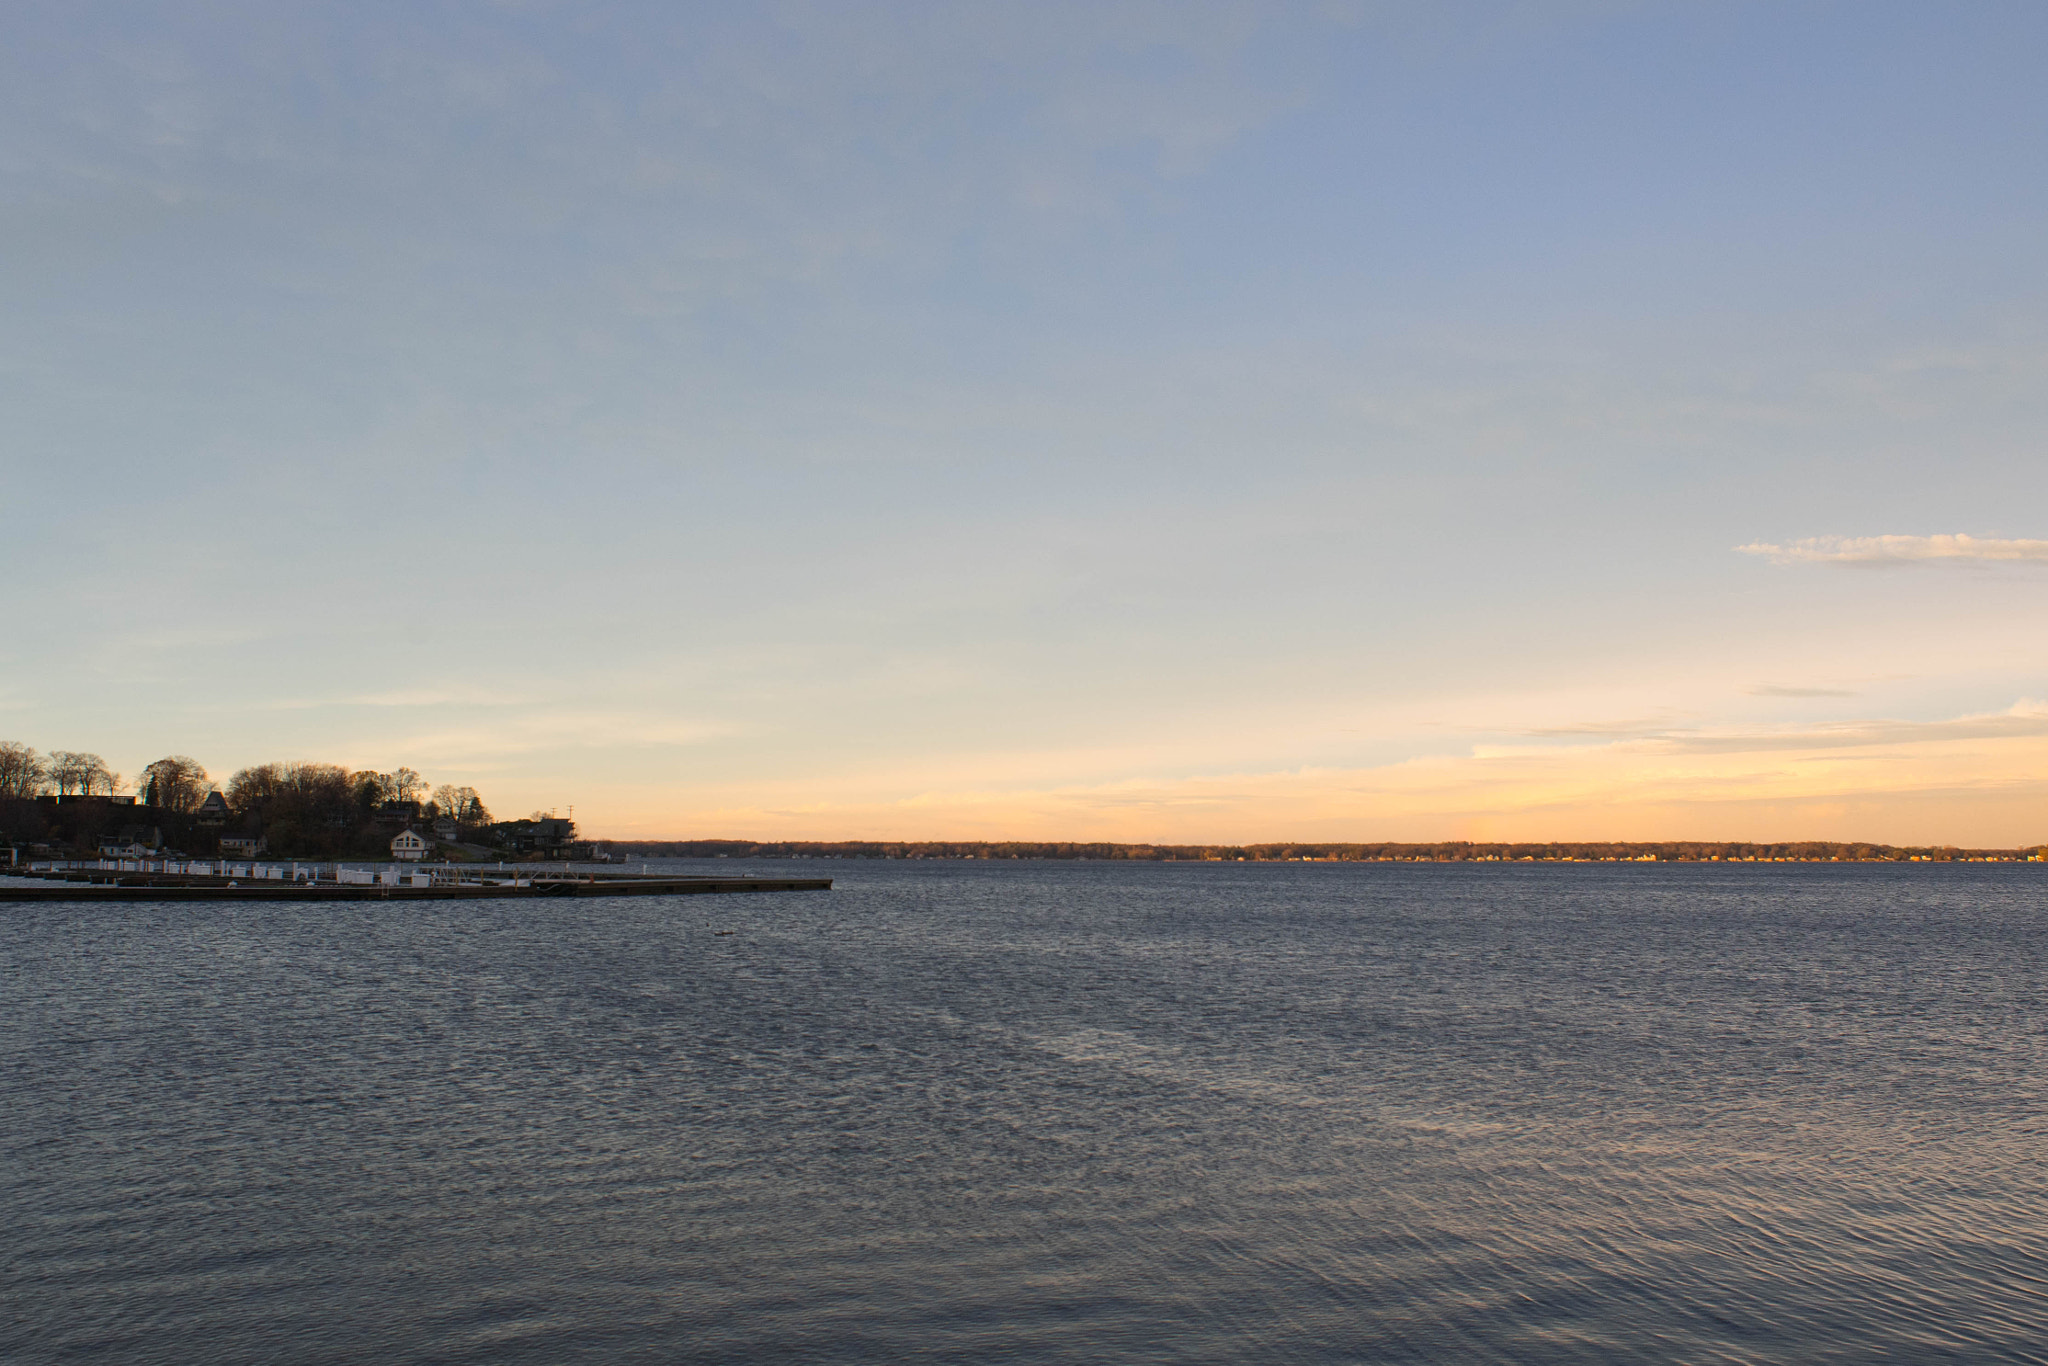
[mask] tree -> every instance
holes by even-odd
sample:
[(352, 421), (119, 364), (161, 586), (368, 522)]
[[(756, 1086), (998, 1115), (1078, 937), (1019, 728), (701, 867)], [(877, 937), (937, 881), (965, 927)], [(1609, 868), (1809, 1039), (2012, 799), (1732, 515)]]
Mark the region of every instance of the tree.
[(31, 799), (41, 794), (49, 774), (41, 756), (30, 746), (12, 741), (0, 742), (0, 798)]
[(488, 824), (491, 816), (473, 787), (443, 784), (434, 789), (432, 803), (436, 814), (448, 816), (462, 825)]
[(152, 763), (145, 768), (139, 780), (147, 802), (183, 814), (196, 810), (210, 789), (207, 772), (196, 761), (186, 756), (169, 756)]
[(59, 795), (88, 795), (94, 793), (112, 793), (121, 785), (119, 775), (112, 772), (101, 757), (95, 753), (64, 751), (51, 751), (48, 762), (48, 777), (57, 784)]
[(426, 790), (426, 783), (416, 771), (401, 766), (390, 776), (396, 800), (403, 801), (414, 801), (424, 797)]
[(267, 763), (238, 770), (230, 779), (226, 791), (227, 800), (231, 808), (240, 814), (246, 815), (259, 812), (282, 786), (286, 765)]
[(76, 752), (57, 750), (50, 753), (47, 760), (47, 774), (50, 781), (55, 785), (59, 796), (71, 795), (75, 786), (80, 788), (81, 776), (85, 756)]
[(286, 762), (260, 765), (238, 771), (229, 782), (228, 800), (249, 829), (259, 825), (274, 850), (310, 853), (344, 852), (366, 817), (357, 800), (357, 778), (338, 766), (316, 763)]
[(373, 771), (359, 771), (349, 776), (349, 783), (358, 806), (366, 810), (372, 809), (382, 802), (395, 798), (395, 784), (391, 775)]

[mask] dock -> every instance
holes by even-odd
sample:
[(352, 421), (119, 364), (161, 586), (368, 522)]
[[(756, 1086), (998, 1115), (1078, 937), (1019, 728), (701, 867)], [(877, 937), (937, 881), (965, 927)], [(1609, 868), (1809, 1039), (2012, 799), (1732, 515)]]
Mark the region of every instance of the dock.
[(488, 869), (467, 865), (365, 869), (314, 863), (229, 863), (215, 861), (122, 860), (38, 866), (6, 871), (12, 879), (28, 879), (37, 885), (0, 884), (0, 902), (136, 901), (250, 901), (461, 900), (494, 898), (593, 897), (761, 893), (831, 890), (831, 878), (682, 877), (665, 874)]

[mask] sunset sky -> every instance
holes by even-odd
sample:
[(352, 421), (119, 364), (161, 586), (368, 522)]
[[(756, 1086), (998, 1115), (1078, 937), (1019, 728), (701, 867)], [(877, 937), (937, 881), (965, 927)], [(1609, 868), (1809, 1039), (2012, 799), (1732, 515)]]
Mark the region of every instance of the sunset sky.
[(1073, 839), (1840, 838), (1991, 845), (2048, 839), (2048, 5), (2027, 3), (601, 4), (10, 5), (0, 17), (1, 740), (99, 752), (128, 775), (167, 752), (194, 755), (217, 777), (265, 759), (315, 759), (475, 786), (501, 816), (567, 806), (598, 836)]

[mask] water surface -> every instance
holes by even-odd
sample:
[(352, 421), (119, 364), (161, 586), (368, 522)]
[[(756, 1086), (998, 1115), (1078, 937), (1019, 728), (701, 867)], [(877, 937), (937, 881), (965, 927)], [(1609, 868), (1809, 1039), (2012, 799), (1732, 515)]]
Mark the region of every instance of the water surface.
[(707, 865), (719, 873), (835, 875), (832, 894), (549, 902), (5, 906), (0, 928), (0, 1357), (12, 1362), (411, 1363), (614, 1361), (1704, 1362), (2047, 1361), (2048, 870), (2019, 866), (1434, 866), (780, 861)]

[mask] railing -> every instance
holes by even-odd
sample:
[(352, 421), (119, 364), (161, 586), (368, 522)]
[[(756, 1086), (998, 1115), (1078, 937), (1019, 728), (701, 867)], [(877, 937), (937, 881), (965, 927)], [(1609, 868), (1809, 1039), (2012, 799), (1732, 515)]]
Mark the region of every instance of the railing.
[(269, 862), (221, 859), (124, 858), (103, 856), (97, 859), (33, 860), (15, 870), (31, 874), (102, 873), (215, 878), (233, 881), (286, 881), (314, 886), (383, 886), (417, 888), (447, 888), (532, 885), (533, 874), (502, 866), (489, 870), (477, 865), (411, 863), (362, 867), (301, 861)]

